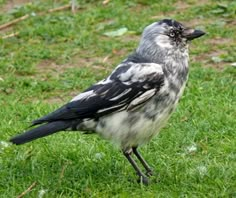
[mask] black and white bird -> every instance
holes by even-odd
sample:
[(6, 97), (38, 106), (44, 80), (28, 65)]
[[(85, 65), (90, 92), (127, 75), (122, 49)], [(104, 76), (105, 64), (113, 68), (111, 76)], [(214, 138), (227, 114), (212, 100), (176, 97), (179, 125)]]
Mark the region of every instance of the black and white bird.
[[(145, 184), (148, 183), (148, 176), (152, 175), (152, 170), (137, 150), (139, 146), (150, 141), (160, 130), (164, 125), (174, 110), (184, 90), (188, 76), (188, 42), (205, 34), (203, 31), (187, 28), (177, 21), (169, 19), (164, 19), (158, 22), (155, 22), (145, 28), (142, 35), (141, 40), (136, 50), (117, 66), (111, 74), (103, 80), (93, 85), (75, 97), (68, 103), (51, 113), (32, 122), (32, 126), (40, 125), (10, 139), (11, 142), (18, 145), (61, 131), (83, 131), (87, 133), (96, 133), (109, 140), (119, 145), (125, 156), (129, 161), (139, 176), (139, 180)], [(143, 173), (132, 158), (132, 152), (145, 168), (146, 174)]]

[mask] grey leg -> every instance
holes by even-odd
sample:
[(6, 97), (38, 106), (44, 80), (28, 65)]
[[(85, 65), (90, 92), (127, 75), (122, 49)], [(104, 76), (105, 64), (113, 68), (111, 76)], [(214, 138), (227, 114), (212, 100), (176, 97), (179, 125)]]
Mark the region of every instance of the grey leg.
[(153, 172), (149, 165), (147, 163), (141, 155), (137, 150), (137, 147), (133, 147), (132, 150), (133, 148), (133, 152), (144, 167), (146, 170), (146, 175), (148, 176), (152, 176), (153, 174)]
[(140, 182), (146, 185), (150, 184), (149, 183), (149, 181), (147, 177), (142, 172), (136, 163), (132, 158), (131, 156), (131, 152), (123, 151), (124, 156), (126, 157), (135, 170), (137, 174), (139, 177), (138, 183), (139, 182)]

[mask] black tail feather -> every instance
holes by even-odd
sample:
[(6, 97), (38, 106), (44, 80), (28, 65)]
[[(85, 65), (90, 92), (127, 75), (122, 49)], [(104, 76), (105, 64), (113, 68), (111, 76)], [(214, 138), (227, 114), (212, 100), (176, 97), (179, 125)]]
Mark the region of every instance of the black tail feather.
[(70, 121), (56, 121), (54, 122), (47, 123), (43, 125), (42, 125), (27, 131), (24, 133), (16, 136), (10, 139), (10, 143), (11, 142), (18, 145), (26, 143), (39, 138), (50, 135), (56, 132), (64, 130), (70, 127), (71, 123)]

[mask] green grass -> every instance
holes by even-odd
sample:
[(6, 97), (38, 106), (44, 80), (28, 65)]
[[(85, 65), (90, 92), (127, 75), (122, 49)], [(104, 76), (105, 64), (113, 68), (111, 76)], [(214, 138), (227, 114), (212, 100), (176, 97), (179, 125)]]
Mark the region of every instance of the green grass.
[[(236, 11), (236, 3), (232, 1), (203, 1), (189, 0), (185, 3), (178, 1), (150, 1), (138, 0), (126, 2), (122, 1), (111, 1), (106, 5), (102, 5), (102, 1), (79, 1), (80, 8), (74, 15), (69, 11), (64, 11), (38, 16), (37, 13), (68, 3), (68, 1), (60, 0), (56, 1), (37, 1), (19, 6), (7, 12), (0, 12), (0, 25), (18, 17), (34, 12), (37, 14), (6, 30), (0, 32), (0, 37), (13, 32), (19, 32), (19, 36), (6, 39), (0, 39), (0, 119), (0, 197), (15, 197), (27, 189), (34, 181), (38, 184), (24, 197), (39, 197), (40, 191), (45, 190), (44, 197), (236, 197), (236, 138), (235, 134), (236, 124), (236, 69), (230, 64), (236, 61), (236, 28), (235, 23)], [(190, 61), (191, 65), (189, 81), (183, 97), (176, 111), (158, 137), (140, 149), (146, 159), (153, 167), (157, 174), (154, 178), (150, 186), (146, 187), (135, 182), (136, 178), (134, 171), (118, 149), (108, 142), (95, 135), (88, 136), (77, 133), (68, 133), (64, 132), (20, 146), (7, 144), (7, 140), (12, 136), (26, 129), (29, 125), (30, 121), (51, 111), (68, 101), (88, 86), (104, 77), (137, 46), (140, 35), (144, 27), (154, 21), (164, 17), (175, 18), (190, 26), (195, 26), (205, 30), (208, 34), (192, 43), (190, 50)], [(103, 33), (119, 29), (126, 26), (129, 32), (122, 36), (113, 38), (104, 36)], [(0, 10), (4, 8), (8, 1), (0, 0)]]

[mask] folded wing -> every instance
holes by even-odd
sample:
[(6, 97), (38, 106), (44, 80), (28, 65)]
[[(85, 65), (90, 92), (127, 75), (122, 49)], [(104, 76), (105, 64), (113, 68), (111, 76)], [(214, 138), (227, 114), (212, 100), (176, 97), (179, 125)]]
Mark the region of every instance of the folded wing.
[(164, 77), (162, 69), (160, 65), (152, 63), (134, 63), (130, 62), (128, 63), (123, 63), (117, 67), (111, 75), (106, 79), (92, 86), (77, 96), (70, 102), (53, 112), (37, 120), (33, 121), (33, 125), (39, 124), (47, 122), (67, 120), (88, 118), (95, 119), (108, 114), (126, 109), (128, 111), (135, 109), (153, 97), (160, 89), (164, 83)]

